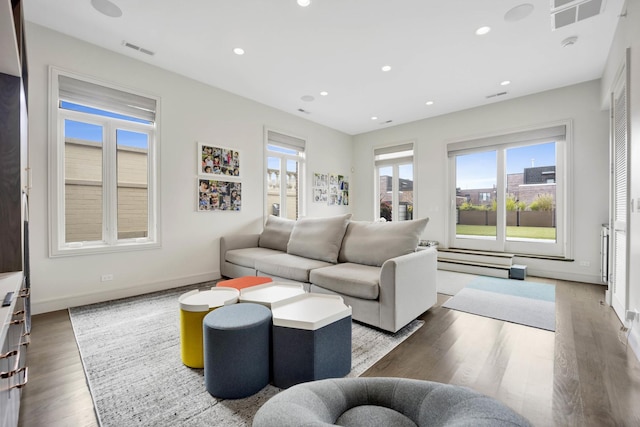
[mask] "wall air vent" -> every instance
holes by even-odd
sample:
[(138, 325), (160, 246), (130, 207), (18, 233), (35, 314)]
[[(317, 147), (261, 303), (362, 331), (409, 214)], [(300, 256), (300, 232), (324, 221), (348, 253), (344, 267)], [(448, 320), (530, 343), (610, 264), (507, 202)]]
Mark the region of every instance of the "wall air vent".
[(489, 99), (498, 97), (503, 96), (508, 94), (509, 93), (505, 91), (503, 92), (497, 93), (489, 95), (486, 96), (486, 99)]
[(152, 51), (141, 47), (131, 43), (124, 41), (123, 42), (124, 46), (148, 55), (151, 56), (155, 55), (155, 52)]
[(552, 0), (551, 5), (551, 20), (552, 30), (558, 29), (592, 17), (604, 12), (604, 0)]

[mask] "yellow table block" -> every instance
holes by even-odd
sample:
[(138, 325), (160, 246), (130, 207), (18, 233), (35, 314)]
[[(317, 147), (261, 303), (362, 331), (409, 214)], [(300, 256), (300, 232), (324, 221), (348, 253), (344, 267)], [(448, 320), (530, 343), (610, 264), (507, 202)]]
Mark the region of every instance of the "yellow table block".
[(180, 306), (180, 347), (181, 359), (185, 365), (194, 368), (204, 368), (203, 347), (203, 319), (210, 312), (224, 305), (235, 304), (238, 300), (239, 290), (231, 288), (215, 287), (211, 289), (202, 291), (197, 290), (191, 291), (182, 295), (179, 300)]

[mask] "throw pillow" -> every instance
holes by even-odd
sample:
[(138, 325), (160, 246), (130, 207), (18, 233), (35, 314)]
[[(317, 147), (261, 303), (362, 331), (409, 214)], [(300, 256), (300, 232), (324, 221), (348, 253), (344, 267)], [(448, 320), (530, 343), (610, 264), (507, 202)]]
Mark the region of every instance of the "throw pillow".
[(296, 221), (287, 246), (287, 252), (290, 254), (327, 262), (336, 263), (342, 242), (351, 214), (346, 214), (338, 216), (321, 218), (301, 218)]
[(420, 237), (428, 222), (428, 218), (414, 220), (393, 222), (377, 222), (351, 221), (348, 226), (343, 241), (339, 257), (339, 262), (348, 262), (376, 266), (380, 266), (388, 259), (414, 252), (418, 245)]
[(264, 229), (259, 238), (258, 246), (265, 248), (278, 250), (286, 252), (287, 250), (287, 245), (292, 231), (296, 221), (289, 219), (270, 215), (267, 219)]

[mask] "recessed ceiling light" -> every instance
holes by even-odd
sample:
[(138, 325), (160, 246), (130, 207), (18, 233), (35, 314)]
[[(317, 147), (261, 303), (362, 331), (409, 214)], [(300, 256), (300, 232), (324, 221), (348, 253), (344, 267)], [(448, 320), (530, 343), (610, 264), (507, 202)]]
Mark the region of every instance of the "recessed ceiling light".
[(505, 80), (501, 82), (500, 85), (505, 86), (510, 84), (512, 82), (508, 80)]
[(91, 4), (96, 10), (105, 15), (111, 17), (118, 17), (122, 16), (122, 10), (114, 3), (108, 0), (91, 0)]
[(245, 52), (244, 49), (237, 47), (239, 48), (234, 48), (233, 51), (236, 55), (244, 55)]
[(534, 6), (528, 3), (524, 3), (514, 7), (507, 11), (504, 16), (504, 20), (508, 22), (515, 22), (523, 19), (530, 15), (534, 11)]
[(429, 106), (434, 104), (434, 101), (428, 101), (424, 104)]
[(383, 72), (387, 72), (391, 70), (391, 66), (387, 65), (385, 65), (381, 67), (381, 69)]
[(491, 28), (487, 26), (483, 26), (483, 27), (478, 28), (475, 33), (477, 35), (484, 35), (490, 32)]
[(305, 95), (301, 97), (301, 101), (302, 100), (306, 102), (311, 102), (315, 100), (315, 98), (313, 96), (309, 95)]
[(321, 91), (320, 94), (322, 96), (327, 96), (328, 94), (328, 92), (326, 91)]
[(373, 116), (372, 115), (371, 120), (376, 120), (379, 118), (377, 116)]
[(302, 7), (306, 7), (310, 5), (311, 4), (311, 0), (297, 0), (297, 4)]

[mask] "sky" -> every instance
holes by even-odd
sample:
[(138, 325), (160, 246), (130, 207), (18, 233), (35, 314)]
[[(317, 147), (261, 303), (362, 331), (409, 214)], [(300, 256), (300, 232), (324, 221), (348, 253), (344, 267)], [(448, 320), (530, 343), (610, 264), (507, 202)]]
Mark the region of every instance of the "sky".
[[(457, 156), (456, 167), (456, 188), (465, 189), (492, 188), (496, 183), (497, 157), (496, 151), (490, 151)], [(506, 174), (522, 173), (525, 168), (556, 165), (555, 142), (539, 144), (530, 146), (516, 147), (507, 149), (506, 162)]]
[[(65, 136), (68, 137), (81, 139), (96, 142), (102, 142), (102, 127), (98, 125), (92, 124), (66, 119), (65, 122)], [(119, 129), (117, 131), (117, 143), (124, 146), (148, 149), (147, 134)], [(75, 111), (85, 112), (102, 116), (118, 118), (134, 122), (143, 123), (149, 123), (147, 121), (119, 114), (66, 102), (62, 101), (63, 108)]]

